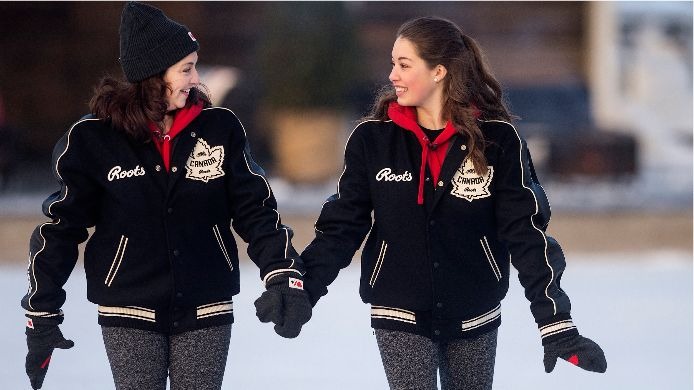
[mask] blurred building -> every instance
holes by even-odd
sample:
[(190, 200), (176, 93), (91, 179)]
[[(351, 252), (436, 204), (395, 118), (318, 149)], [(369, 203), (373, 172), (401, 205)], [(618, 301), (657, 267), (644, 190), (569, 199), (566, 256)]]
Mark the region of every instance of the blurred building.
[[(346, 94), (348, 116), (355, 120), (368, 109), (375, 88), (388, 82), (391, 49), (397, 27), (408, 18), (426, 15), (444, 16), (456, 22), (483, 47), (493, 71), (504, 87), (512, 112), (519, 116), (518, 129), (529, 138), (536, 163), (543, 172), (558, 178), (574, 176), (613, 177), (632, 176), (645, 167), (671, 167), (688, 170), (691, 188), (692, 98), (692, 2), (337, 2), (355, 26), (357, 52), (354, 73), (360, 75)], [(117, 34), (122, 3), (105, 2), (0, 2), (0, 91), (5, 98), (6, 122), (22, 130), (25, 143), (47, 158), (51, 147), (71, 122), (85, 113), (92, 86), (105, 73), (119, 75)], [(234, 109), (247, 127), (257, 157), (263, 165), (272, 167), (275, 150), (271, 145), (273, 136), (262, 100), (275, 85), (267, 85), (264, 74), (263, 54), (276, 12), (290, 12), (271, 2), (153, 2), (173, 18), (184, 21), (202, 43), (201, 60), (203, 65), (232, 67), (235, 73), (234, 86), (223, 96), (212, 97)], [(274, 62), (272, 70), (281, 75), (292, 62), (302, 61), (303, 49), (281, 62)], [(297, 25), (307, 28), (319, 22), (310, 18), (316, 13), (297, 17)], [(317, 7), (334, 7), (336, 3), (318, 3)], [(323, 78), (327, 74), (315, 74), (310, 77)]]

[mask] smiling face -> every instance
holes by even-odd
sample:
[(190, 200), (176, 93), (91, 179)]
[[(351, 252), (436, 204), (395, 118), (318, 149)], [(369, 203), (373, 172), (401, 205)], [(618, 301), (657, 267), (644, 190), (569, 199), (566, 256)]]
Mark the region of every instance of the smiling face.
[(167, 91), (166, 99), (168, 104), (167, 111), (183, 108), (189, 95), (191, 88), (196, 87), (199, 83), (199, 78), (196, 66), (198, 58), (197, 52), (193, 52), (181, 60), (167, 69), (164, 75), (163, 79), (171, 89)]
[(395, 88), (398, 105), (420, 107), (430, 110), (437, 111), (442, 105), (442, 85), (441, 81), (445, 75), (445, 68), (439, 65), (432, 68), (419, 56), (413, 43), (407, 39), (400, 37), (394, 43), (391, 62), (393, 66), (389, 79)]

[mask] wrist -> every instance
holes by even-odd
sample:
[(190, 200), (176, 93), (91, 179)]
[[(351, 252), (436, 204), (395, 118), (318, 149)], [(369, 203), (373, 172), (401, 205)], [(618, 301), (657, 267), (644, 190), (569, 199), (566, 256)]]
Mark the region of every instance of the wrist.
[(542, 346), (547, 345), (558, 340), (578, 336), (578, 331), (572, 320), (570, 315), (567, 313), (565, 314), (560, 314), (538, 322), (538, 328), (540, 332), (542, 340)]

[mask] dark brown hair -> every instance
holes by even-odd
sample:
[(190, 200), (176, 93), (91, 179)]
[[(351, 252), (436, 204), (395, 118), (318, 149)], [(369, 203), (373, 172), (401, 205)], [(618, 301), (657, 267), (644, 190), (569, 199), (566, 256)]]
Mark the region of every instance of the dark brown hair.
[[(488, 120), (493, 119), (510, 121), (511, 117), (504, 103), (500, 85), (491, 73), (480, 48), (474, 40), (463, 33), (457, 25), (448, 20), (435, 17), (422, 17), (405, 22), (398, 30), (396, 37), (406, 39), (413, 44), (418, 54), (432, 69), (437, 65), (443, 65), (447, 70), (447, 74), (442, 81), (444, 99), (442, 113), (444, 119), (451, 121), (459, 133), (465, 136), (470, 157), (477, 172), (483, 174), (487, 173), (487, 163), (484, 153), (485, 145), (483, 136), (476, 119)], [(392, 85), (387, 85), (378, 93), (368, 119), (387, 120), (388, 105), (397, 98)]]
[[(94, 89), (94, 93), (89, 103), (90, 112), (98, 118), (109, 121), (113, 129), (124, 132), (128, 137), (134, 140), (145, 142), (151, 139), (149, 123), (153, 122), (158, 124), (162, 122), (167, 111), (166, 93), (170, 88), (163, 78), (163, 73), (136, 83), (132, 83), (109, 76), (104, 77)], [(205, 108), (211, 106), (210, 100), (205, 92), (197, 88), (192, 88), (186, 102), (187, 107), (202, 101)], [(198, 84), (204, 88), (203, 84)]]

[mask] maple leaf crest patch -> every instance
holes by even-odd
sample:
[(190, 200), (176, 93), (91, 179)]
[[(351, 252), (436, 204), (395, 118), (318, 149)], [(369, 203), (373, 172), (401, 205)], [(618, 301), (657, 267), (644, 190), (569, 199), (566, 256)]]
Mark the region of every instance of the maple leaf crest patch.
[(476, 199), (486, 198), (491, 195), (489, 189), (493, 176), (493, 167), (488, 165), (488, 172), (484, 175), (478, 175), (471, 160), (466, 158), (463, 164), (457, 170), (452, 180), (453, 188), (450, 193), (457, 197), (465, 199), (471, 202)]
[(199, 138), (189, 158), (186, 163), (186, 178), (202, 181), (206, 183), (210, 180), (224, 176), (224, 172), (222, 168), (224, 157), (224, 148), (221, 146), (210, 147), (204, 139)]

